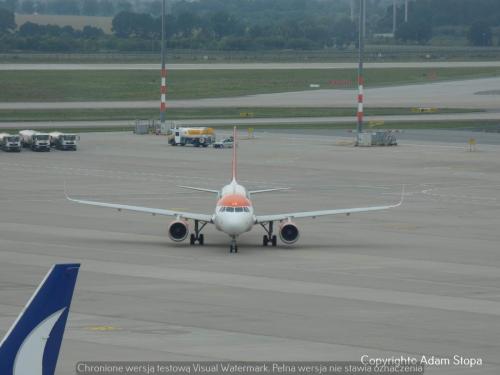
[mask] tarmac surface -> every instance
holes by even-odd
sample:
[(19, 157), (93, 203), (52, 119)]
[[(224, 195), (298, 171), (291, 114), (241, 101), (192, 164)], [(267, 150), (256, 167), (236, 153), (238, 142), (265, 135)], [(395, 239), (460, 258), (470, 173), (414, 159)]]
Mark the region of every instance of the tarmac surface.
[(72, 374), (77, 361), (102, 360), (359, 360), (361, 356), (386, 357), (397, 355), (450, 357), (456, 355), (483, 359), (482, 367), (447, 366), (427, 368), (427, 374), (500, 374), (499, 344), (500, 330), (500, 213), (500, 145), (478, 145), (477, 152), (468, 152), (465, 143), (406, 141), (394, 148), (352, 148), (343, 139), (331, 134), (257, 133), (257, 138), (239, 141), (239, 177), (248, 188), (291, 186), (291, 191), (255, 196), (254, 203), (258, 214), (385, 204), (398, 202), (403, 184), (407, 185), (404, 206), (385, 212), (297, 221), (302, 236), (296, 245), (262, 248), (262, 228), (256, 228), (239, 239), (239, 254), (229, 254), (229, 238), (209, 226), (205, 229), (206, 245), (190, 247), (188, 243), (174, 244), (165, 235), (170, 219), (77, 205), (64, 199), (64, 180), (70, 196), (111, 202), (212, 213), (215, 204), (213, 196), (175, 188), (181, 184), (217, 188), (229, 181), (231, 151), (167, 146), (164, 137), (119, 133), (83, 134), (78, 152), (23, 153), (0, 153), (1, 192), (0, 213), (0, 335), (7, 330), (49, 268), (55, 262), (82, 262), (59, 362), (57, 374)]
[[(466, 108), (500, 110), (500, 77), (439, 82), (409, 85), (369, 88), (365, 90), (365, 102), (367, 107), (409, 107)], [(356, 100), (357, 91), (340, 89), (314, 89), (303, 91), (253, 95), (225, 98), (215, 98), (184, 100), (167, 100), (168, 107), (173, 108), (248, 107), (352, 107)], [(0, 102), (0, 109), (65, 109), (133, 108), (158, 108), (158, 101), (112, 101), (60, 102)]]
[[(291, 125), (345, 124), (352, 123), (355, 127), (355, 118), (352, 116), (339, 116), (335, 117), (294, 117), (272, 118), (244, 118), (222, 119), (195, 119), (166, 121), (177, 126), (231, 126), (235, 125), (242, 126), (258, 126), (264, 129), (268, 124), (273, 126), (280, 125), (285, 129)], [(386, 124), (411, 121), (418, 123), (430, 123), (440, 121), (468, 121), (477, 120), (476, 129), (481, 127), (481, 121), (488, 121), (500, 120), (500, 112), (471, 112), (473, 113), (451, 114), (428, 114), (406, 115), (366, 116), (364, 119), (368, 129), (376, 130)], [(0, 131), (3, 129), (19, 129), (23, 128), (28, 129), (66, 129), (69, 131), (76, 128), (122, 128), (127, 126), (132, 127), (135, 125), (135, 121), (114, 120), (98, 121), (88, 121), (10, 121), (0, 122)], [(371, 122), (378, 123), (377, 127), (371, 128), (369, 126)], [(424, 131), (424, 139), (433, 138), (427, 136), (426, 131)], [(489, 144), (490, 140), (490, 135), (484, 138)], [(445, 133), (444, 142), (450, 133)], [(500, 122), (497, 127), (497, 131), (500, 131)]]

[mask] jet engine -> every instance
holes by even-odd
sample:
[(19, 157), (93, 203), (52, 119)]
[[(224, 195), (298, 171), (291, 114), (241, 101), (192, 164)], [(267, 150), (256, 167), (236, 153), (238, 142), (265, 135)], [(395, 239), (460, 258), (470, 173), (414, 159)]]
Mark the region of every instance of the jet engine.
[(294, 223), (290, 222), (286, 222), (280, 225), (279, 234), (281, 241), (286, 244), (292, 244), (296, 242), (299, 238), (299, 231), (297, 227)]
[(168, 233), (169, 237), (172, 241), (179, 242), (180, 242), (186, 239), (189, 233), (189, 228), (187, 222), (183, 221), (175, 221), (170, 224), (170, 225), (168, 229)]

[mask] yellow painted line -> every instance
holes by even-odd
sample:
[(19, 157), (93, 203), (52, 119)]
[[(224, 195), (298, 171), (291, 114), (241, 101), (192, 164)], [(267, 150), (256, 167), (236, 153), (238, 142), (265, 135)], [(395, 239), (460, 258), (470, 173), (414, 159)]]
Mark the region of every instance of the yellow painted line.
[(386, 123), (383, 121), (370, 121), (369, 124), (370, 127), (382, 126)]
[(102, 325), (104, 326), (92, 326), (86, 327), (87, 330), (94, 331), (114, 331), (121, 330), (121, 328), (113, 326), (108, 326)]

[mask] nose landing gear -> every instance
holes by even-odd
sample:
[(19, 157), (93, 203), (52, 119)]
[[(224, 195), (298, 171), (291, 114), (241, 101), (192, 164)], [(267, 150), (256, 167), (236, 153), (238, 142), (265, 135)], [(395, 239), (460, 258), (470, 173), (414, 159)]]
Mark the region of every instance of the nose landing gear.
[(236, 238), (234, 236), (231, 241), (230, 248), (230, 253), (237, 253), (238, 251), (238, 247), (236, 242)]

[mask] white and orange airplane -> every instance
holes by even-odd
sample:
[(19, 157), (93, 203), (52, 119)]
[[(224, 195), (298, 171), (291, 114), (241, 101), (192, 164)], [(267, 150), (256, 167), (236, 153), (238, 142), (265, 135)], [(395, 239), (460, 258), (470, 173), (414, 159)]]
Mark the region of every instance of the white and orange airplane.
[(194, 232), (190, 236), (190, 244), (204, 244), (204, 236), (201, 232), (207, 224), (214, 224), (217, 230), (225, 233), (231, 238), (230, 253), (238, 251), (237, 238), (244, 233), (248, 232), (256, 225), (261, 225), (266, 233), (263, 237), (263, 246), (271, 245), (277, 247), (277, 237), (274, 233), (274, 223), (279, 222), (279, 235), (282, 242), (286, 244), (294, 244), (299, 238), (299, 229), (292, 220), (302, 218), (315, 218), (321, 216), (356, 213), (385, 210), (400, 206), (403, 202), (404, 186), (400, 202), (393, 205), (312, 211), (267, 215), (255, 215), (251, 197), (255, 194), (282, 190), (286, 190), (289, 188), (277, 188), (249, 191), (237, 182), (237, 149), (236, 126), (233, 131), (233, 137), (234, 141), (232, 167), (232, 181), (220, 190), (216, 190), (187, 186), (178, 187), (216, 194), (218, 198), (214, 214), (195, 213), (110, 203), (83, 200), (66, 197), (70, 201), (82, 204), (116, 209), (120, 211), (124, 210), (174, 217), (176, 218), (170, 225), (168, 231), (170, 239), (176, 242), (184, 241), (189, 236), (189, 227), (188, 220), (192, 220), (194, 224)]

